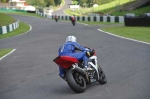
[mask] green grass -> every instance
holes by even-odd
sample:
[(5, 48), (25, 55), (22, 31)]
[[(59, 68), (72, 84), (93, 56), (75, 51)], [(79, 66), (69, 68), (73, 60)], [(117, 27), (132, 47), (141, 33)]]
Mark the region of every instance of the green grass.
[[(19, 22), (20, 25), (19, 28), (18, 28), (15, 30), (11, 32), (4, 34), (0, 34), (0, 39), (6, 38), (21, 34), (27, 32), (30, 28), (30, 26), (22, 22)], [(5, 26), (9, 24), (13, 23), (17, 20), (13, 18), (8, 15), (1, 13), (0, 14), (0, 26)], [(8, 53), (14, 49), (9, 48), (7, 49), (0, 49), (0, 58), (7, 54)], [(29, 14), (32, 15), (34, 14)]]
[(30, 16), (39, 18), (43, 18), (44, 17), (37, 15), (39, 14), (34, 13), (30, 13), (22, 12), (3, 12), (1, 13), (8, 14), (12, 14), (19, 15)]
[(0, 49), (0, 58), (7, 54), (8, 53), (14, 49)]
[(65, 12), (66, 13), (70, 15), (76, 14), (74, 15), (78, 16), (83, 16), (84, 15), (85, 17), (86, 13), (93, 12), (100, 12), (105, 10), (109, 11), (112, 10), (118, 6), (119, 4), (122, 5), (130, 2), (130, 0), (116, 0), (102, 5), (97, 6), (99, 7), (85, 8), (80, 8), (79, 10), (71, 11), (70, 9), (66, 9)]
[(11, 32), (4, 34), (0, 34), (0, 39), (1, 39), (14, 36), (17, 35), (27, 32), (30, 28), (30, 26), (22, 22), (19, 22), (20, 25), (19, 28), (18, 28), (15, 30)]
[(145, 13), (149, 13), (150, 11), (150, 6), (145, 6), (147, 7), (144, 7), (130, 11), (125, 11), (119, 12), (121, 11), (116, 11), (110, 14), (118, 16), (121, 15), (122, 16), (127, 13), (134, 13), (136, 15), (143, 15)]
[(12, 17), (2, 13), (0, 13), (0, 26), (5, 26), (10, 24), (16, 22), (16, 19), (12, 18)]
[(81, 9), (82, 12), (96, 12), (106, 9), (116, 7), (118, 5), (120, 5), (130, 2), (130, 0), (116, 0), (114, 1), (113, 1), (109, 3), (101, 5), (97, 6), (99, 7), (95, 7), (89, 8)]
[(99, 12), (104, 14), (111, 13), (117, 11), (118, 11), (124, 7), (129, 5), (135, 2), (136, 1), (130, 1), (132, 2), (128, 2), (121, 5), (112, 7), (105, 9), (103, 9), (96, 12), (99, 13)]
[(117, 27), (105, 28), (101, 28), (101, 30), (103, 30), (117, 35), (129, 38), (141, 41), (148, 42), (150, 43), (150, 28), (148, 27), (131, 27), (124, 26), (120, 27), (119, 28)]
[(115, 25), (122, 24), (123, 25), (125, 23), (117, 23), (105, 22), (90, 22), (80, 21), (76, 21), (79, 22), (91, 25)]
[(73, 6), (74, 5), (77, 5), (78, 3), (78, 1), (72, 1)]
[(70, 15), (81, 16), (82, 16), (82, 12), (81, 14), (79, 10), (77, 10), (73, 11), (69, 9), (64, 10), (65, 13)]

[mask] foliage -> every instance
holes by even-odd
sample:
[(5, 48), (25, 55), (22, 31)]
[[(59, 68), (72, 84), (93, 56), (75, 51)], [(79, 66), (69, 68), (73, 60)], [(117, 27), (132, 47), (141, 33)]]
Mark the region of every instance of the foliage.
[(105, 4), (116, 0), (77, 0), (81, 6), (85, 6), (85, 3), (90, 7), (94, 5), (95, 4), (102, 5), (100, 4)]
[[(123, 4), (130, 2), (130, 0), (113, 0), (113, 1), (106, 4), (103, 4), (97, 7), (88, 8), (84, 9), (81, 9), (81, 11), (85, 13), (92, 12), (98, 12), (102, 10), (111, 8), (116, 7)], [(118, 4), (119, 4), (119, 5), (118, 6)]]
[(61, 0), (54, 0), (56, 6), (61, 4)]
[(55, 6), (56, 4), (56, 6), (61, 4), (61, 0), (26, 0), (27, 3), (31, 5), (38, 6), (46, 7), (47, 5), (47, 7), (51, 6)]
[(54, 0), (46, 0), (44, 1), (48, 4), (46, 4), (47, 7), (52, 6), (56, 5), (55, 4)]
[(41, 6), (45, 7), (46, 6), (46, 2), (43, 0), (26, 0), (27, 3), (31, 5), (37, 6)]
[(10, 0), (0, 0), (0, 3), (6, 3)]

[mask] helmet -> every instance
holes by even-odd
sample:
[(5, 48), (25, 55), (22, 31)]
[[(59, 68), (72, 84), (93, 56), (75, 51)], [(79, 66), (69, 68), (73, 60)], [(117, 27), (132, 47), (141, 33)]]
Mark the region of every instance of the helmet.
[(76, 37), (74, 36), (69, 36), (66, 38), (66, 42), (70, 41), (71, 42), (76, 42)]

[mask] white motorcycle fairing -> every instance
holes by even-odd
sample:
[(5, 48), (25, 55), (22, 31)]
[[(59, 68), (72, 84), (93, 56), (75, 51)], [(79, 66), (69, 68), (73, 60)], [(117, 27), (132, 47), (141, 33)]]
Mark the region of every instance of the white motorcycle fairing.
[[(96, 56), (92, 56), (88, 59), (90, 60), (94, 60), (95, 62), (95, 64), (92, 63), (94, 62), (88, 62), (88, 66), (91, 66), (96, 70), (97, 80), (99, 79), (99, 73), (98, 68), (97, 57)], [(94, 71), (94, 73), (95, 73), (95, 72)]]

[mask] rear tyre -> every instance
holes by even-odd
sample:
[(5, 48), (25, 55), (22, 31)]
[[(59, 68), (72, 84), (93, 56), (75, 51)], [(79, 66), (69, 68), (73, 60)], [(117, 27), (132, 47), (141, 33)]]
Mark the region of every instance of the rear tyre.
[(86, 87), (86, 82), (83, 76), (74, 71), (75, 70), (70, 69), (68, 71), (67, 69), (66, 76), (66, 80), (68, 84), (73, 91), (77, 93), (81, 93), (85, 91)]
[(98, 67), (99, 73), (99, 78), (98, 82), (101, 84), (106, 84), (107, 83), (107, 79), (104, 72), (100, 66)]
[(75, 21), (72, 21), (73, 26), (75, 26)]

